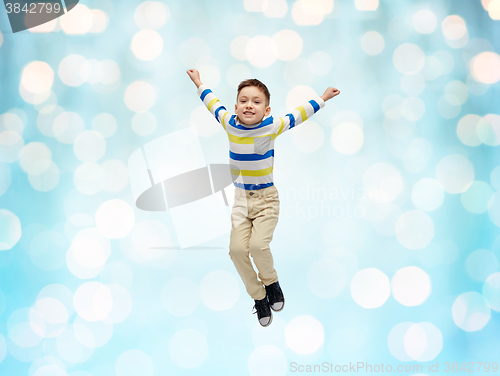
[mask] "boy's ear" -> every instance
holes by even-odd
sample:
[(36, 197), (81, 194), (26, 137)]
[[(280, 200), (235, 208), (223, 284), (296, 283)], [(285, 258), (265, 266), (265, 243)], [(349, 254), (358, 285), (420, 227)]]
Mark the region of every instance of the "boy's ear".
[(265, 116), (268, 116), (269, 115), (271, 111), (271, 107), (269, 106), (268, 106), (265, 111)]
[(237, 105), (235, 103), (235, 115), (237, 112)]

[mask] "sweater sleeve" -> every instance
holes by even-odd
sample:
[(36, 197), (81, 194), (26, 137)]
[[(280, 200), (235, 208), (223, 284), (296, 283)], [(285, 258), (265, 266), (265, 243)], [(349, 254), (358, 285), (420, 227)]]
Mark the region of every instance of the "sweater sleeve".
[(225, 131), (227, 126), (231, 117), (229, 113), (212, 91), (207, 85), (201, 85), (198, 89), (198, 94), (200, 98), (207, 108), (212, 114), (216, 119), (224, 127)]
[(277, 135), (278, 136), (283, 133), (290, 129), (291, 129), (307, 120), (319, 110), (325, 106), (324, 100), (319, 97), (313, 99), (296, 108), (290, 113), (283, 117), (277, 118), (280, 120), (280, 124), (278, 128)]

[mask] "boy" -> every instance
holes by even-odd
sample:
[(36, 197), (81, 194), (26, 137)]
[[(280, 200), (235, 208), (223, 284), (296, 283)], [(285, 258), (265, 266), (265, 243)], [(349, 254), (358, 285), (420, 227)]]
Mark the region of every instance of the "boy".
[[(320, 98), (314, 99), (304, 104), (282, 118), (268, 117), (271, 110), (269, 106), (270, 96), (267, 88), (260, 80), (252, 79), (241, 82), (238, 88), (235, 116), (230, 114), (208, 87), (201, 82), (199, 72), (193, 68), (186, 72), (197, 87), (200, 98), (228, 134), (229, 141), (231, 173), (235, 187), (235, 202), (231, 213), (232, 226), (230, 241), (229, 254), (243, 282), (248, 294), (255, 300), (255, 308), (260, 325), (267, 327), (273, 322), (271, 309), (277, 312), (284, 308), (284, 297), (278, 281), (278, 277), (273, 265), (273, 258), (269, 246), (278, 220), (279, 210), (279, 196), (273, 181), (274, 141), (277, 136), (303, 122), (324, 106), (326, 101), (341, 93), (338, 89), (329, 87)], [(249, 252), (259, 272), (257, 276), (250, 260)]]

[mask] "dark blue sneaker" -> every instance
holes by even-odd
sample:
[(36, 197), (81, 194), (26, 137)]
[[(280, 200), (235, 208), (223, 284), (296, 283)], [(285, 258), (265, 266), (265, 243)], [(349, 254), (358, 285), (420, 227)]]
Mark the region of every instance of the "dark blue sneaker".
[(257, 313), (258, 319), (261, 326), (266, 327), (270, 325), (272, 321), (272, 313), (266, 296), (264, 299), (260, 300), (254, 300), (255, 304), (253, 308), (257, 309), (256, 310), (253, 314)]
[(283, 293), (281, 289), (278, 281), (275, 282), (268, 286), (265, 286), (267, 298), (269, 303), (270, 308), (276, 312), (277, 312), (281, 311), (284, 307), (285, 300), (284, 297)]

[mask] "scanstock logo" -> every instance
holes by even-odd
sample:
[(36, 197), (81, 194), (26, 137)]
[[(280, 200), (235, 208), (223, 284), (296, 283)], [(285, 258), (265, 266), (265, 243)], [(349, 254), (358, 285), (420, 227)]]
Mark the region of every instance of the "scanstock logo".
[(136, 207), (145, 211), (166, 211), (170, 214), (181, 249), (201, 244), (228, 233), (231, 228), (231, 208), (234, 203), (234, 187), (229, 164), (207, 164), (196, 132), (192, 127), (167, 134), (148, 143), (131, 154), (128, 161), (130, 183)]
[(31, 0), (3, 0), (4, 5), (4, 9), (0, 9), (0, 31), (6, 33), (10, 32), (14, 33), (26, 30), (43, 24), (61, 16), (68, 12), (78, 4), (79, 0), (53, 0), (49, 1), (39, 0), (35, 1)]

